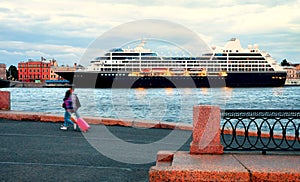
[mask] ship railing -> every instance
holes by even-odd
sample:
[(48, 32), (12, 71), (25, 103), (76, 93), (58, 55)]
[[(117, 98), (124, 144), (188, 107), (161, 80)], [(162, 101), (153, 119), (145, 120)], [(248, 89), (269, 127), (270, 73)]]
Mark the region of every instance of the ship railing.
[(300, 110), (223, 110), (221, 116), (221, 140), (224, 146), (224, 150), (231, 151), (260, 151), (264, 154), (268, 151), (300, 151), (300, 141), (299, 137), (300, 123)]

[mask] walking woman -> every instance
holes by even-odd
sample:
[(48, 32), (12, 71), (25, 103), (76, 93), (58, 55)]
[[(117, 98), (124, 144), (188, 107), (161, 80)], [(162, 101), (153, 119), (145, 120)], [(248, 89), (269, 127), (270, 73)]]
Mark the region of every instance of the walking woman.
[(62, 130), (67, 130), (70, 124), (73, 125), (73, 126), (75, 130), (77, 126), (76, 125), (71, 119), (71, 113), (74, 112), (74, 108), (73, 108), (71, 92), (69, 89), (67, 92), (66, 90), (65, 96), (63, 100), (64, 102), (63, 101), (63, 106), (65, 109), (64, 120), (64, 124), (59, 128)]

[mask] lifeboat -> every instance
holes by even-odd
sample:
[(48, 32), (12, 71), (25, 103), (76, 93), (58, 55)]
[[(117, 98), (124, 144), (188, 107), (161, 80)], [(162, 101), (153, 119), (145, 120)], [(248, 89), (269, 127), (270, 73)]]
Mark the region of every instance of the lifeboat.
[(173, 75), (184, 75), (186, 71), (184, 68), (170, 68), (170, 74)]

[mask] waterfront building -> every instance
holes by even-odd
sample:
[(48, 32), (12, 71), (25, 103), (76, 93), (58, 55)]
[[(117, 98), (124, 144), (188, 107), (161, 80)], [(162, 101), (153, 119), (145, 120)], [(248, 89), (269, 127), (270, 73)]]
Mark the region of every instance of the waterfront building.
[(300, 78), (300, 64), (298, 64), (295, 66), (296, 72), (296, 76), (299, 80)]
[(300, 64), (292, 64), (289, 66), (285, 66), (284, 69), (285, 70), (287, 71), (287, 78), (285, 84), (286, 85), (300, 85)]
[(55, 73), (55, 70), (58, 66), (58, 64), (56, 60), (55, 59), (51, 59), (53, 60), (50, 60), (51, 67), (50, 68), (50, 76), (49, 80), (59, 80), (59, 76)]
[[(73, 72), (77, 70), (78, 68), (77, 63), (74, 63), (73, 67), (69, 66), (70, 65), (56, 66), (52, 66), (51, 69), (51, 74), (53, 74), (53, 79), (51, 76), (51, 80), (65, 80), (64, 78), (56, 74), (55, 72), (67, 71), (68, 73), (68, 71)], [(82, 67), (81, 65), (80, 68)]]
[(0, 79), (6, 80), (6, 65), (2, 63), (0, 63)]
[(76, 62), (73, 67), (65, 66), (58, 66), (58, 62), (54, 59), (47, 60), (44, 58), (42, 56), (40, 61), (35, 61), (30, 59), (26, 62), (22, 62), (18, 63), (18, 77), (19, 81), (28, 82), (44, 82), (47, 80), (65, 80), (54, 72), (58, 70), (63, 71), (75, 71), (76, 69)]
[(284, 69), (285, 70), (287, 71), (287, 79), (300, 79), (300, 65), (293, 65), (289, 66), (285, 66)]
[(78, 67), (77, 64), (78, 63), (74, 63), (73, 67), (72, 67), (68, 65), (64, 66), (65, 65), (61, 66), (58, 66), (58, 64), (56, 60), (55, 59), (51, 59), (53, 60), (50, 60), (51, 67), (50, 68), (50, 79), (48, 80), (65, 80), (65, 79), (61, 77), (57, 74), (54, 72), (59, 70), (62, 71), (75, 71), (79, 66), (80, 68), (80, 64)]
[(35, 61), (30, 59), (26, 62), (22, 62), (18, 63), (18, 77), (19, 81), (28, 82), (43, 82), (46, 80), (50, 79), (50, 73), (51, 61), (46, 61), (45, 57), (44, 59), (42, 56), (40, 61)]

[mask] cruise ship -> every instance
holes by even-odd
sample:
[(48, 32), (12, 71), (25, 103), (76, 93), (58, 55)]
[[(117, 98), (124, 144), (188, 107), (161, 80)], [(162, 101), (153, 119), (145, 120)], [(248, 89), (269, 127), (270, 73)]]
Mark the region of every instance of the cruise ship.
[(266, 52), (259, 50), (258, 45), (249, 45), (246, 49), (242, 48), (240, 41), (236, 38), (231, 38), (222, 49), (212, 45), (210, 53), (205, 53), (200, 56), (195, 57), (191, 56), (161, 56), (156, 52), (145, 48), (146, 41), (142, 40), (141, 43), (132, 49), (118, 48), (111, 49), (102, 56), (96, 58), (90, 62), (90, 65), (83, 70), (69, 71), (56, 71), (57, 74), (66, 79), (76, 87), (81, 88), (188, 88), (211, 87), (282, 87), (285, 83), (287, 72)]

